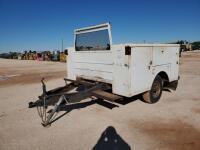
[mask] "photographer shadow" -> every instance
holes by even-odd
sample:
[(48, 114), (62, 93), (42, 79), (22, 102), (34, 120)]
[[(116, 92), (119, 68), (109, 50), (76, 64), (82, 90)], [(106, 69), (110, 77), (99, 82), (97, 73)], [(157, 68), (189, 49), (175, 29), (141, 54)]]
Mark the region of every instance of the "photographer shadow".
[(101, 134), (101, 136), (94, 147), (93, 146), (93, 150), (131, 150), (131, 148), (128, 143), (125, 142), (116, 131), (114, 127), (110, 126), (108, 127), (107, 127), (105, 131)]

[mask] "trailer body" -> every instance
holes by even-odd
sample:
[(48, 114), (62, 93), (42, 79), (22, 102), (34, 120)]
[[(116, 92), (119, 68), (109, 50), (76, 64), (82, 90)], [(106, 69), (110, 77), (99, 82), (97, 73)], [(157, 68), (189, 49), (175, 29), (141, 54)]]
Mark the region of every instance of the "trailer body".
[(67, 68), (68, 78), (74, 80), (78, 78), (94, 81), (102, 82), (107, 83), (112, 85), (112, 93), (126, 97), (130, 97), (150, 90), (154, 80), (157, 75), (163, 76), (163, 79), (170, 84), (178, 80), (179, 76), (179, 44), (132, 44), (134, 43), (112, 45), (111, 27), (109, 23), (100, 25), (75, 30), (75, 39), (74, 46), (68, 50), (69, 55), (68, 56)]
[(111, 28), (109, 23), (99, 25), (75, 30), (75, 38), (74, 47), (68, 49), (67, 70), (67, 78), (65, 78), (65, 86), (56, 88), (48, 91), (42, 78), (42, 85), (43, 93), (39, 96), (37, 101), (29, 103), (29, 108), (36, 107), (39, 115), (42, 121), (42, 126), (48, 126), (60, 117), (56, 117), (58, 112), (63, 110), (67, 111), (73, 103), (78, 103), (87, 98), (96, 98), (102, 101), (107, 100), (105, 101), (115, 102), (123, 100), (136, 95), (141, 94), (144, 101), (148, 103), (156, 103), (160, 98), (164, 88), (175, 90), (178, 84), (179, 74), (178, 72), (179, 68), (179, 45), (173, 44), (133, 44), (133, 43), (113, 45), (110, 27)]

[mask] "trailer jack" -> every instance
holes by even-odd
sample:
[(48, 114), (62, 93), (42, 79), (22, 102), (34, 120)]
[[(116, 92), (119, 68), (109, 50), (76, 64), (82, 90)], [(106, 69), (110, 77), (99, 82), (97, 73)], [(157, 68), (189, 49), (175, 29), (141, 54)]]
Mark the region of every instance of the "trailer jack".
[(43, 92), (42, 95), (38, 96), (39, 99), (37, 101), (29, 103), (29, 108), (37, 107), (38, 114), (42, 121), (42, 125), (45, 127), (51, 124), (56, 117), (60, 109), (63, 105), (69, 105), (74, 103), (78, 103), (83, 100), (87, 98), (95, 97), (108, 100), (108, 101), (112, 101), (112, 102), (118, 99), (123, 99), (120, 96), (107, 92), (112, 90), (112, 86), (108, 84), (104, 83), (88, 81), (82, 79), (72, 80), (68, 79), (64, 79), (66, 84), (62, 87), (57, 88), (49, 91), (46, 91), (46, 86), (44, 82), (44, 78), (41, 80)]

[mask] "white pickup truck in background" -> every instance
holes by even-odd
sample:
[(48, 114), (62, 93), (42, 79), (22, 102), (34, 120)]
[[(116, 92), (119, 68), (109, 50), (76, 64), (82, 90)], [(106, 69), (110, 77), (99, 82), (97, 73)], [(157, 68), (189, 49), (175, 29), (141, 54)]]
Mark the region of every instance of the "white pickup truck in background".
[(144, 101), (149, 103), (153, 103), (157, 102), (160, 98), (162, 93), (163, 88), (175, 90), (177, 86), (178, 82), (179, 74), (179, 45), (175, 44), (131, 44), (133, 43), (112, 45), (111, 27), (109, 23), (104, 24), (88, 27), (75, 30), (75, 39), (73, 48), (68, 49), (68, 56), (67, 69), (68, 79), (75, 80), (79, 78), (89, 81), (96, 81), (106, 83), (111, 85), (112, 89), (111, 93), (114, 94), (125, 97), (131, 97), (135, 95), (142, 94)]

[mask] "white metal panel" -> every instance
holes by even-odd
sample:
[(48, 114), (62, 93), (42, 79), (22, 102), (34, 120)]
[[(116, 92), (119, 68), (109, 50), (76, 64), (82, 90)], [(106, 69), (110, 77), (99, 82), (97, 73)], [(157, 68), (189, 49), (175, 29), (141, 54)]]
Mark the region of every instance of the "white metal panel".
[(154, 66), (152, 67), (152, 71), (153, 77), (151, 81), (150, 80), (150, 85), (152, 85), (154, 78), (161, 72), (165, 72), (168, 76), (170, 79), (171, 69), (171, 63), (169, 63), (167, 64)]
[(157, 44), (145, 43), (139, 44), (141, 43), (125, 43), (121, 44), (118, 44), (114, 46), (123, 45), (128, 45), (132, 47), (175, 47), (179, 48), (180, 47), (179, 44)]
[(178, 80), (178, 75), (179, 69), (178, 71), (179, 65), (179, 47), (176, 46), (172, 47), (166, 47), (168, 46), (163, 47), (157, 46), (159, 47), (153, 47), (153, 66), (156, 67), (156, 66), (161, 69), (155, 69), (158, 70), (163, 71), (167, 69), (163, 66), (168, 66), (167, 71), (165, 71), (167, 74), (170, 82), (171, 81)]
[(125, 55), (125, 45), (117, 45), (119, 46), (114, 46), (112, 47), (113, 49), (114, 65), (113, 68), (113, 83), (112, 90), (113, 88), (113, 93), (120, 95), (127, 96), (127, 97), (130, 96), (130, 87), (131, 85), (130, 80), (131, 76), (130, 72), (131, 64), (131, 55)]
[(133, 47), (132, 50), (132, 60), (131, 60), (133, 65), (131, 69), (131, 93), (132, 97), (133, 95), (141, 93), (150, 89), (151, 87), (151, 83), (150, 83), (153, 77), (152, 72), (152, 68), (151, 64), (152, 58), (152, 47)]
[(167, 64), (169, 63), (171, 58), (170, 57), (170, 53), (169, 48), (165, 47), (167, 46), (163, 47), (159, 46), (154, 46), (153, 49), (153, 66)]
[[(112, 53), (109, 49), (108, 53), (107, 51), (90, 51), (84, 52), (80, 51), (76, 51), (72, 50), (70, 54), (73, 55), (68, 59), (71, 60), (71, 64), (70, 65), (74, 67), (70, 69), (72, 70), (70, 72), (69, 70), (69, 77), (72, 77), (73, 79), (80, 76), (84, 78), (92, 80), (97, 79), (102, 79), (101, 81), (103, 82), (112, 83), (113, 63), (113, 58)], [(73, 72), (72, 75), (70, 75), (71, 72)]]
[(170, 52), (170, 59), (171, 65), (170, 70), (171, 68), (170, 72), (170, 75), (169, 80), (171, 81), (178, 80), (179, 72), (179, 48), (177, 47), (173, 47), (171, 48), (167, 48)]

